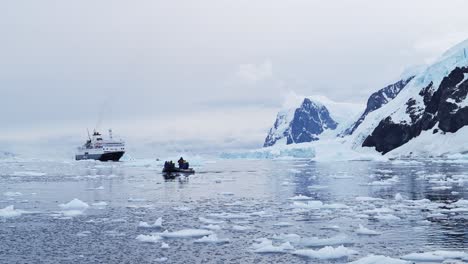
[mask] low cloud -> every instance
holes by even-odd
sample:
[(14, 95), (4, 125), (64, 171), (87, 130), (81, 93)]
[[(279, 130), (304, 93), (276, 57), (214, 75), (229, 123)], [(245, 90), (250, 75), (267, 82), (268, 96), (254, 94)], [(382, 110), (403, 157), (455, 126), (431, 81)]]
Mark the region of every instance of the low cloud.
[(255, 82), (269, 79), (273, 77), (273, 66), (271, 62), (272, 61), (266, 60), (265, 62), (258, 64), (240, 64), (237, 73), (237, 75), (240, 79), (251, 82)]

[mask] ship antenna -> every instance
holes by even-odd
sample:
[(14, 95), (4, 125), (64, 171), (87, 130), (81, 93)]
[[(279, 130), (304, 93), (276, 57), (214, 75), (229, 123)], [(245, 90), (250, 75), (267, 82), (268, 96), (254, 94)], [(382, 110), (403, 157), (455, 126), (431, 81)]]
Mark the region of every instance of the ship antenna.
[(89, 129), (87, 127), (87, 132), (89, 140), (91, 140), (91, 135), (90, 137)]

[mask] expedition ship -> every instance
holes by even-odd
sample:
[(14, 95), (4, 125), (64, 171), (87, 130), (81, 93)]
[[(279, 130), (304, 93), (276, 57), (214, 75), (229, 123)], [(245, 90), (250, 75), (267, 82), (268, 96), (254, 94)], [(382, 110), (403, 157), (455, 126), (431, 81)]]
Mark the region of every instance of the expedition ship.
[(94, 131), (92, 136), (87, 135), (89, 138), (84, 145), (78, 148), (75, 157), (76, 160), (83, 160), (90, 159), (102, 161), (118, 161), (124, 155), (125, 151), (125, 142), (121, 140), (114, 140), (112, 134), (112, 130), (109, 129), (109, 139), (103, 139), (102, 135), (98, 132)]

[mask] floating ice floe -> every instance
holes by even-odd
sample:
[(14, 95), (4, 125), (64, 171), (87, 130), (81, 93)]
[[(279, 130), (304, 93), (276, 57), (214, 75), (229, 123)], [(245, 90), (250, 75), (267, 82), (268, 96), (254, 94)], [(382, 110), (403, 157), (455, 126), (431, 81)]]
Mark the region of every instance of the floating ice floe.
[(326, 189), (329, 187), (325, 185), (310, 185), (312, 186), (308, 186), (307, 188), (313, 190), (317, 190)]
[(357, 234), (360, 235), (380, 235), (381, 233), (364, 227), (360, 224), (358, 229), (356, 231)]
[(129, 197), (128, 202), (145, 202), (148, 200), (141, 198), (130, 198)]
[(350, 238), (343, 234), (341, 234), (336, 236), (327, 238), (309, 237), (307, 237), (301, 238), (300, 243), (302, 246), (309, 247), (315, 247), (330, 246), (339, 245), (352, 244), (352, 242)]
[(60, 212), (66, 217), (72, 217), (80, 215), (84, 213), (84, 212), (89, 206), (88, 204), (76, 198), (65, 204), (59, 204), (59, 208), (60, 206), (64, 211)]
[(213, 230), (220, 230), (222, 229), (221, 226), (217, 225), (210, 224), (208, 225), (201, 226), (202, 229)]
[(158, 235), (141, 235), (143, 234), (139, 235), (136, 238), (138, 241), (146, 243), (155, 243), (160, 241), (161, 239), (162, 241), (162, 237)]
[(188, 211), (192, 210), (192, 208), (185, 206), (180, 206), (176, 207), (173, 207), (173, 210), (180, 211)]
[(279, 235), (274, 235), (272, 238), (272, 239), (281, 241), (295, 243), (299, 243), (301, 239), (301, 237), (299, 235), (295, 234), (281, 234)]
[(167, 238), (181, 238), (200, 237), (207, 236), (212, 234), (214, 233), (210, 230), (202, 229), (185, 229), (177, 231), (171, 232), (170, 232), (166, 230), (165, 232), (158, 234), (162, 237)]
[(28, 171), (16, 171), (18, 172), (13, 172), (12, 176), (44, 176), (48, 174), (42, 172)]
[(365, 257), (352, 262), (347, 263), (350, 264), (411, 264), (411, 262), (403, 260), (380, 255), (372, 255), (372, 254)]
[(207, 219), (209, 218), (199, 217), (199, 221), (206, 224), (220, 224), (225, 222), (221, 220)]
[(65, 204), (59, 204), (59, 208), (60, 207), (65, 210), (83, 210), (88, 208), (89, 206), (88, 204), (76, 198)]
[(102, 186), (98, 186), (100, 187), (92, 188), (88, 188), (88, 190), (104, 190), (104, 187)]
[(107, 202), (101, 201), (102, 202), (97, 202), (92, 204), (92, 206), (100, 208), (104, 208), (105, 207), (108, 205)]
[(394, 176), (394, 177), (386, 179), (375, 181), (369, 183), (366, 185), (373, 186), (385, 186), (392, 185), (399, 182), (399, 178), (398, 176)]
[(166, 257), (159, 257), (161, 258), (156, 258), (155, 261), (158, 262), (165, 262), (169, 259)]
[(295, 173), (301, 173), (301, 170), (296, 169), (292, 168), (293, 169), (289, 169), (289, 172), (297, 174)]
[(460, 251), (434, 251), (430, 252), (418, 253), (413, 253), (402, 256), (401, 258), (406, 260), (415, 261), (437, 262), (441, 262), (445, 260), (452, 259), (460, 259), (466, 261), (468, 261), (468, 253)]
[(311, 197), (299, 194), (299, 195), (289, 198), (288, 198), (289, 200), (302, 201), (313, 200), (313, 198)]
[(68, 217), (73, 217), (81, 215), (84, 213), (84, 210), (66, 210), (61, 212), (63, 216)]
[(384, 200), (380, 198), (368, 197), (356, 197), (355, 199), (356, 201), (365, 202), (371, 202), (382, 201)]
[(170, 247), (167, 243), (163, 242), (161, 244), (161, 249), (169, 249)]
[(252, 245), (251, 247), (255, 253), (285, 253), (289, 251), (294, 250), (294, 247), (288, 242), (283, 243), (277, 246), (274, 246), (272, 241), (266, 238), (257, 239), (258, 243)]
[(325, 247), (318, 250), (306, 249), (305, 249), (293, 251), (292, 254), (311, 258), (324, 259), (322, 260), (329, 259), (336, 259), (345, 258), (353, 255), (358, 254), (358, 252), (354, 250), (341, 246), (334, 248), (330, 246)]
[(140, 221), (140, 223), (139, 223), (138, 227), (143, 228), (161, 228), (162, 226), (162, 218), (160, 217), (152, 224), (150, 224), (146, 222)]
[(17, 217), (22, 215), (25, 211), (17, 209), (15, 209), (13, 205), (11, 205), (1, 209), (0, 210), (0, 217), (8, 218), (13, 217)]
[(245, 231), (253, 229), (252, 227), (237, 225), (233, 225), (232, 228), (232, 230), (237, 231)]
[(203, 237), (194, 241), (196, 243), (203, 243), (218, 244), (229, 243), (229, 239), (224, 239), (218, 238), (217, 234), (213, 233), (213, 234), (207, 236), (203, 236)]
[(403, 196), (399, 193), (395, 194), (395, 198), (394, 196), (395, 201), (403, 201), (404, 200)]
[(211, 217), (225, 219), (242, 219), (249, 218), (250, 216), (250, 215), (243, 213), (213, 213), (208, 215)]
[(91, 231), (83, 231), (78, 233), (77, 232), (76, 236), (81, 237), (85, 237), (91, 234)]
[(375, 215), (374, 218), (375, 218), (382, 221), (396, 221), (401, 220), (401, 218), (392, 214), (377, 214), (379, 215)]
[(289, 222), (279, 222), (272, 225), (274, 226), (281, 227), (285, 227), (292, 226), (293, 224)]
[(330, 204), (324, 204), (323, 202), (319, 201), (309, 201), (305, 202), (294, 202), (292, 206), (293, 208), (306, 209), (314, 210), (321, 209), (341, 209), (348, 208), (348, 206), (343, 204), (336, 203)]
[(20, 192), (7, 192), (3, 193), (4, 196), (11, 197), (15, 197), (20, 196), (23, 194)]

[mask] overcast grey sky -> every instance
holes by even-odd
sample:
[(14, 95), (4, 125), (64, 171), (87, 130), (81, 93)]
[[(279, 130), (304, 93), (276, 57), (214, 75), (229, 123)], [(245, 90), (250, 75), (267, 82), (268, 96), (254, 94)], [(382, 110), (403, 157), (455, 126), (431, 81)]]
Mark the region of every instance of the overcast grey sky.
[(102, 112), (102, 127), (112, 126), (125, 138), (139, 134), (147, 140), (159, 141), (163, 138), (215, 140), (245, 144), (262, 141), (268, 127), (272, 123), (285, 95), (290, 91), (305, 95), (322, 94), (334, 100), (364, 103), (370, 93), (397, 79), (405, 67), (429, 62), (451, 46), (468, 37), (468, 2), (464, 0), (398, 0), (386, 1), (364, 0), (282, 0), (242, 0), (170, 1), (148, 0), (131, 1), (111, 0), (52, 1), (17, 0), (0, 2), (0, 129), (0, 140), (7, 141), (20, 138), (44, 138), (50, 136), (81, 135), (87, 127), (93, 128)]

